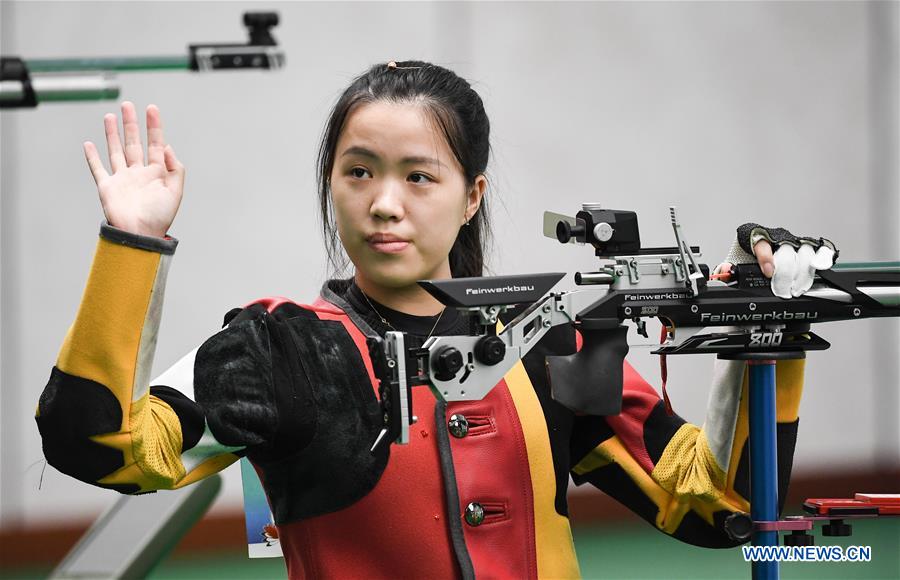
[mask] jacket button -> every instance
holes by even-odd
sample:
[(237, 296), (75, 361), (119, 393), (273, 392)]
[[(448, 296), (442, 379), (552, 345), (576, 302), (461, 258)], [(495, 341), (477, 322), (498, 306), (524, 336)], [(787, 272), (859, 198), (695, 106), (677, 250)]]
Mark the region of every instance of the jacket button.
[(467, 435), (469, 426), (468, 422), (464, 415), (460, 414), (454, 414), (449, 418), (448, 426), (450, 433), (457, 438), (462, 438)]
[(484, 509), (482, 505), (476, 502), (471, 502), (466, 508), (464, 517), (467, 523), (472, 526), (479, 526), (484, 520)]

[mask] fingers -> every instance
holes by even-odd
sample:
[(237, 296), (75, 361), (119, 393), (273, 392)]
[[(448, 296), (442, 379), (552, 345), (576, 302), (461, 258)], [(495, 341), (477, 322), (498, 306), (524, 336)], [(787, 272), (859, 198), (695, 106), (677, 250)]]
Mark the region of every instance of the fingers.
[[(124, 149), (120, 140), (118, 129), (118, 120), (115, 114), (107, 114), (104, 118), (104, 123), (110, 162), (110, 169), (114, 173), (125, 167), (144, 164), (144, 153), (140, 133), (140, 126), (138, 122), (134, 104), (129, 101), (124, 101), (121, 106), (124, 135)], [(155, 163), (161, 165), (165, 164), (164, 148), (166, 147), (162, 129), (161, 116), (158, 108), (154, 105), (148, 105), (146, 113), (146, 119), (148, 143), (148, 160), (151, 164)]]
[(117, 118), (115, 114), (110, 113), (104, 116), (104, 125), (111, 171), (115, 173), (126, 166), (126, 162), (119, 136)]
[(94, 180), (97, 185), (99, 186), (100, 181), (108, 177), (108, 174), (104, 168), (95, 145), (89, 141), (85, 141), (83, 145), (84, 154)]
[(164, 149), (164, 157), (166, 170), (170, 172), (178, 172), (179, 170), (183, 170), (183, 166), (178, 160), (171, 145), (166, 145)]
[(124, 101), (121, 107), (125, 141), (124, 154), (128, 166), (142, 165), (144, 160), (143, 151), (140, 135), (140, 130), (134, 105), (129, 101)]
[(753, 249), (758, 261), (760, 268), (766, 277), (771, 278), (776, 271), (771, 244), (765, 240), (760, 240), (755, 245)]
[(774, 294), (782, 298), (792, 298), (792, 292), (791, 291), (797, 268), (797, 254), (793, 247), (783, 243), (778, 249), (773, 256), (774, 268), (774, 275), (771, 282), (771, 287)]
[(791, 295), (795, 297), (800, 296), (810, 289), (813, 283), (816, 269), (813, 265), (816, 255), (813, 247), (807, 244), (803, 244), (797, 251), (797, 257), (795, 277), (791, 287)]
[(164, 151), (166, 146), (163, 134), (160, 112), (157, 106), (152, 104), (147, 107), (146, 114), (146, 121), (148, 144), (148, 160), (150, 164), (165, 165), (165, 158)]
[(823, 245), (816, 251), (815, 256), (812, 262), (813, 267), (817, 270), (825, 270), (829, 269), (833, 266), (835, 261), (834, 258), (835, 251), (826, 245)]
[(173, 148), (169, 144), (164, 149), (164, 154), (165, 166), (168, 173), (166, 180), (167, 185), (171, 190), (181, 192), (183, 188), (185, 173), (185, 169), (183, 165), (176, 157)]
[(812, 245), (807, 244), (803, 244), (797, 252), (797, 270), (791, 292), (794, 297), (800, 296), (807, 292), (813, 284), (815, 276), (817, 270), (823, 270), (831, 268), (834, 263), (834, 251), (829, 247), (823, 245), (818, 250), (814, 250)]

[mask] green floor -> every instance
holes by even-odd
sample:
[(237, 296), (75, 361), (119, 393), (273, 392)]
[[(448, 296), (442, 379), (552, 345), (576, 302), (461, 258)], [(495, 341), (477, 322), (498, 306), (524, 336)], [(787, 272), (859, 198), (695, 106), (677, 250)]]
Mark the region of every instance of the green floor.
[[(652, 530), (649, 526), (632, 524), (615, 529), (609, 527), (575, 529), (575, 542), (584, 578), (666, 578), (705, 579), (750, 578), (750, 565), (744, 562), (740, 550), (711, 550), (693, 547), (674, 540)], [(872, 561), (867, 563), (801, 563), (781, 564), (782, 579), (900, 579), (900, 518), (885, 519), (861, 522), (854, 526), (854, 535), (848, 538), (816, 538), (819, 545), (868, 545), (872, 547)], [(216, 557), (168, 558), (149, 577), (154, 580), (173, 579), (181, 580), (202, 579), (220, 580), (233, 579), (257, 580), (286, 578), (282, 559), (248, 559), (239, 554), (224, 554)], [(44, 569), (0, 570), (0, 578), (23, 580), (45, 578), (49, 570)]]

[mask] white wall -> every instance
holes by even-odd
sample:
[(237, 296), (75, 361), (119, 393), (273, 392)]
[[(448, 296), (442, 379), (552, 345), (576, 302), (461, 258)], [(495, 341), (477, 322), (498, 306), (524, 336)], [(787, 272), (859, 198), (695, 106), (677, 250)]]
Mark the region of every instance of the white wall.
[[(491, 120), (494, 157), (490, 171), (496, 231), (495, 273), (590, 270), (593, 258), (589, 250), (561, 246), (540, 236), (542, 210), (573, 213), (584, 200), (639, 212), (645, 245), (671, 245), (667, 205), (678, 205), (687, 237), (705, 250), (705, 262), (716, 263), (730, 247), (735, 225), (751, 220), (835, 239), (845, 260), (900, 259), (897, 171), (897, 6), (856, 3), (499, 3), (495, 4), (353, 3), (2, 3), (2, 52), (26, 57), (177, 55), (191, 42), (243, 40), (242, 11), (276, 8), (283, 22), (274, 32), (288, 56), (284, 71), (197, 75), (175, 72), (119, 75), (123, 99), (161, 106), (167, 136), (188, 168), (185, 200), (171, 232), (181, 240), (170, 276), (154, 375), (216, 330), (225, 311), (262, 295), (284, 295), (311, 302), (326, 274), (315, 216), (314, 150), (330, 105), (352, 77), (376, 62), (420, 57), (449, 67), (470, 80), (484, 99)], [(0, 524), (7, 526), (94, 515), (115, 496), (47, 469), (39, 491), (42, 453), (32, 413), (81, 296), (102, 215), (80, 145), (86, 138), (103, 143), (102, 115), (118, 109), (114, 102), (46, 104), (34, 110), (5, 110), (2, 114), (2, 169), (0, 220), (2, 243), (2, 337), (0, 389)], [(797, 471), (861, 468), (898, 461), (898, 321), (825, 324), (819, 331), (834, 347), (811, 355), (796, 459)], [(695, 422), (702, 422), (711, 358), (669, 358), (670, 393), (677, 410)], [(240, 500), (236, 468), (228, 471), (220, 506), (235, 506)], [(652, 383), (658, 384), (657, 361), (643, 350), (631, 358)]]

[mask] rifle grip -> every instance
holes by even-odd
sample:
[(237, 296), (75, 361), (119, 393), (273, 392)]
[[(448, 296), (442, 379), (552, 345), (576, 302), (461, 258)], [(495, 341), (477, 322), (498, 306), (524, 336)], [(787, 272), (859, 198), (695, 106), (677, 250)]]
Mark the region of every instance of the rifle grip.
[(552, 398), (573, 411), (594, 415), (617, 415), (621, 412), (623, 387), (623, 371), (624, 359), (629, 349), (627, 341), (627, 327), (620, 325), (611, 329), (582, 329), (583, 344), (581, 350), (570, 356), (546, 356), (546, 363)]

